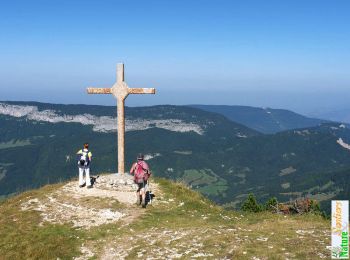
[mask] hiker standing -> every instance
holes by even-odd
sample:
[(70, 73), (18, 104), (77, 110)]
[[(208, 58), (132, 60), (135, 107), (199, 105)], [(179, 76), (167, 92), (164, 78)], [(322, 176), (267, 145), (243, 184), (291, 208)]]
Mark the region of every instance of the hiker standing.
[[(85, 186), (86, 184), (87, 188), (92, 188), (91, 182), (90, 179), (90, 165), (92, 158), (92, 154), (89, 150), (89, 144), (85, 142), (84, 146), (85, 147), (77, 152), (77, 157), (79, 172), (79, 186), (80, 188)], [(84, 180), (84, 171), (85, 173), (85, 183)]]
[(132, 166), (129, 173), (134, 175), (134, 181), (138, 186), (138, 188), (136, 192), (137, 200), (136, 204), (137, 202), (138, 206), (141, 202), (142, 203), (142, 207), (146, 207), (146, 190), (148, 178), (150, 177), (151, 173), (148, 165), (144, 160), (144, 156), (140, 153), (137, 158), (137, 162), (135, 162)]

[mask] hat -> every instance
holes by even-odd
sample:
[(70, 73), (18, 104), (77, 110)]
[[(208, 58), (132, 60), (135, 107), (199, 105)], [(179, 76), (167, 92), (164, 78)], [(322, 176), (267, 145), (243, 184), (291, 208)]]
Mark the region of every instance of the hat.
[(139, 153), (137, 157), (138, 160), (143, 160), (144, 159), (144, 155), (141, 153)]

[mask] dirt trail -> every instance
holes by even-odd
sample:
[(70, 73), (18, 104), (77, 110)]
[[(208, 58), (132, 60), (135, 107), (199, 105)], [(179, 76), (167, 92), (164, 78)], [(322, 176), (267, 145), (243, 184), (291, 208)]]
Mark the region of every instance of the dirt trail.
[[(79, 188), (77, 180), (68, 183), (54, 192), (47, 194), (42, 198), (31, 198), (21, 204), (22, 210), (35, 210), (40, 212), (44, 223), (46, 221), (53, 223), (71, 223), (75, 227), (80, 227), (85, 229), (122, 220), (128, 223), (140, 215), (140, 210), (134, 205), (135, 201), (135, 187), (130, 176), (119, 176), (115, 174), (104, 175), (99, 178), (92, 189), (83, 188)], [(152, 187), (153, 190), (157, 189), (156, 183)]]

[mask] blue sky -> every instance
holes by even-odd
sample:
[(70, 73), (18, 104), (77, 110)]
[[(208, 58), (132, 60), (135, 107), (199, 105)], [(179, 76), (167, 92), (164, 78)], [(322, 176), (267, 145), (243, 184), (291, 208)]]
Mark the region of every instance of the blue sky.
[(61, 103), (114, 104), (115, 100), (108, 96), (89, 96), (84, 93), (87, 86), (108, 87), (115, 82), (115, 67), (117, 62), (125, 62), (125, 78), (130, 87), (156, 87), (158, 92), (156, 96), (129, 96), (126, 104), (131, 106), (159, 104), (214, 104), (266, 106), (280, 108), (287, 108), (306, 113), (322, 109), (332, 109), (349, 107), (350, 89), (350, 2), (337, 0), (230, 1), (182, 0), (140, 1), (0, 1), (0, 100), (30, 100)]

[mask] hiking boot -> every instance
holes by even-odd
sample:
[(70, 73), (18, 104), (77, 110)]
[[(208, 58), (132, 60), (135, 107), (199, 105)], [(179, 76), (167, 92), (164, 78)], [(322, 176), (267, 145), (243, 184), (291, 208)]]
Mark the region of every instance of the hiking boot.
[(86, 187), (89, 189), (94, 188), (92, 187), (94, 186), (90, 185)]

